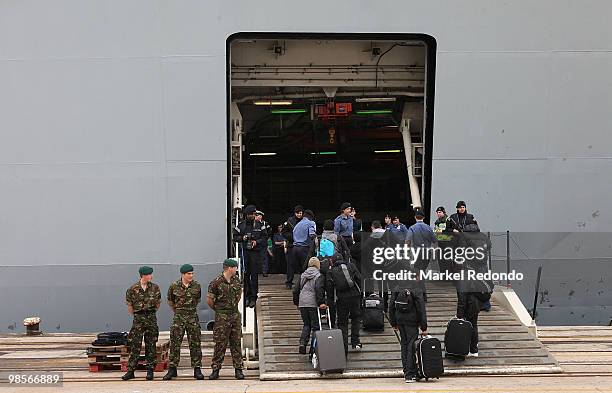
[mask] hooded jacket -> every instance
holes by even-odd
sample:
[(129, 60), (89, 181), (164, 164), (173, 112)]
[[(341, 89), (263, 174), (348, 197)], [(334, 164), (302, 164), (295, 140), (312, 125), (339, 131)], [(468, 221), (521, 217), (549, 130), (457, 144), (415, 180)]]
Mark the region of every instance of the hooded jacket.
[(294, 304), (301, 308), (308, 307), (316, 308), (325, 303), (325, 298), (324, 277), (316, 267), (310, 267), (301, 275), (299, 284), (296, 284), (293, 291), (293, 298)]

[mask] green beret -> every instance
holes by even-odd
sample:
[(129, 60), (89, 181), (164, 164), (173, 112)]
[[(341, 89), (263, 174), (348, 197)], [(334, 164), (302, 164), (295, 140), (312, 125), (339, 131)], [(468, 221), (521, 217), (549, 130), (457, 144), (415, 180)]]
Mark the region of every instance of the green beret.
[(236, 260), (232, 259), (225, 259), (223, 263), (223, 266), (232, 267), (238, 267), (238, 264)]
[(141, 276), (146, 275), (152, 274), (153, 272), (153, 268), (148, 266), (141, 266), (138, 271)]
[(190, 264), (183, 264), (180, 268), (180, 273), (183, 274), (190, 272), (191, 272), (194, 270), (192, 265)]

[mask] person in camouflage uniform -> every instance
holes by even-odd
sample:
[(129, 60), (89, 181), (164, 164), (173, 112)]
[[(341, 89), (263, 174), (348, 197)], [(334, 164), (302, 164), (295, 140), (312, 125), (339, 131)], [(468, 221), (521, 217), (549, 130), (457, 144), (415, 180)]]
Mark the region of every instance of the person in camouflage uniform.
[(173, 322), (170, 331), (170, 344), (169, 369), (163, 380), (170, 380), (177, 376), (177, 369), (180, 359), (180, 349), (183, 337), (186, 331), (190, 351), (191, 365), (194, 369), (194, 378), (200, 380), (205, 378), (201, 371), (202, 356), (201, 343), (201, 330), (197, 313), (197, 306), (201, 299), (201, 287), (199, 283), (193, 279), (193, 266), (189, 264), (185, 264), (180, 267), (181, 278), (170, 285), (167, 298), (169, 305), (174, 312)]
[(215, 311), (215, 319), (213, 331), (213, 339), (215, 343), (214, 352), (211, 366), (212, 372), (208, 378), (212, 380), (219, 378), (219, 371), (222, 366), (227, 346), (229, 345), (235, 370), (235, 377), (238, 379), (244, 379), (244, 375), (242, 371), (243, 365), (241, 346), (242, 331), (241, 320), (241, 315), (238, 309), (238, 304), (242, 295), (242, 289), (241, 282), (237, 275), (238, 263), (232, 259), (226, 259), (223, 264), (223, 272), (209, 284), (207, 296), (207, 303), (211, 309)]
[[(456, 227), (455, 222), (448, 217), (443, 206), (439, 206), (436, 210), (437, 219), (434, 225), (434, 231), (438, 244), (441, 249), (445, 249), (448, 247), (454, 247), (455, 241), (454, 243), (453, 231)], [(444, 258), (443, 252), (438, 259), (439, 271), (442, 273), (451, 273), (456, 270), (452, 259)]]
[(126, 292), (126, 303), (128, 307), (128, 311), (134, 316), (132, 327), (128, 336), (128, 340), (130, 353), (128, 363), (128, 371), (121, 379), (128, 380), (134, 378), (134, 371), (137, 367), (137, 365), (140, 354), (143, 336), (145, 343), (145, 356), (147, 364), (147, 380), (153, 380), (156, 361), (156, 343), (158, 340), (159, 331), (156, 317), (156, 313), (160, 306), (161, 300), (161, 294), (159, 286), (151, 282), (153, 270), (150, 266), (142, 266), (139, 270), (140, 280), (129, 288)]

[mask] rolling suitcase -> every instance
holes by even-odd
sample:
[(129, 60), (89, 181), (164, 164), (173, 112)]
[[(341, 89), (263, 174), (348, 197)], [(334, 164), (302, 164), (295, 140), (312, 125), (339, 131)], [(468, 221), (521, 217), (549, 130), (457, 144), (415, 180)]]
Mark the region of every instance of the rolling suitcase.
[[(365, 331), (384, 331), (384, 302), (382, 297), (375, 291), (366, 296), (366, 279), (363, 283), (362, 318), (362, 326)], [(381, 280), (381, 295), (383, 285)]]
[(445, 348), (445, 355), (450, 357), (463, 358), (468, 355), (472, 331), (472, 324), (468, 321), (461, 319), (453, 318), (448, 322), (446, 331), (444, 336)]
[(425, 379), (426, 381), (432, 378), (439, 378), (444, 372), (441, 344), (438, 339), (428, 335), (429, 336), (420, 337), (415, 340), (413, 344), (413, 350), (415, 358), (415, 365), (417, 372), (417, 379)]
[(326, 309), (325, 317), (327, 320), (328, 329), (324, 329), (321, 319), (321, 313), (319, 309), (317, 311), (319, 322), (320, 330), (316, 330), (311, 348), (314, 346), (314, 351), (311, 360), (313, 366), (321, 375), (327, 373), (335, 372), (342, 373), (346, 367), (346, 357), (344, 349), (344, 342), (341, 329), (331, 329), (329, 309)]

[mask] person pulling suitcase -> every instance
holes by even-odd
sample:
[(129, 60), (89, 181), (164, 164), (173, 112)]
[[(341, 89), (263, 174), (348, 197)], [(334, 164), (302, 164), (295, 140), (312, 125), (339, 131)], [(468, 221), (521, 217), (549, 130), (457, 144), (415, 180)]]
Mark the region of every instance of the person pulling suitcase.
[(295, 286), (293, 290), (293, 303), (298, 307), (303, 322), (303, 326), (299, 344), (299, 354), (306, 354), (306, 348), (312, 334), (320, 328), (317, 315), (318, 309), (326, 309), (325, 296), (325, 278), (320, 272), (320, 262), (318, 258), (312, 256), (308, 263), (308, 267), (305, 272), (301, 275), (300, 280)]
[(478, 334), (478, 317), (484, 301), (489, 301), (490, 297), (490, 293), (485, 291), (481, 292), (471, 291), (470, 292), (464, 291), (457, 291), (457, 318), (466, 320), (471, 324), (472, 328), (469, 341), (469, 352), (466, 357), (478, 357), (478, 343), (479, 339)]
[(424, 299), (420, 293), (407, 288), (402, 288), (396, 287), (392, 293), (389, 302), (389, 321), (392, 327), (400, 333), (401, 356), (405, 382), (410, 383), (417, 381), (417, 371), (415, 365), (415, 357), (413, 345), (419, 334), (419, 327), (421, 331), (421, 335), (427, 335), (427, 319)]
[(345, 352), (348, 356), (348, 349), (349, 333), (348, 331), (349, 319), (351, 320), (351, 327), (350, 338), (352, 349), (359, 351), (362, 347), (360, 340), (361, 314), (361, 289), (358, 283), (361, 283), (361, 274), (354, 264), (348, 263), (339, 256), (334, 256), (334, 265), (327, 277), (329, 290), (328, 299), (333, 292), (337, 298), (337, 326), (341, 329), (344, 340)]
[[(363, 283), (362, 317), (362, 326), (364, 330), (369, 331), (378, 331), (376, 332), (384, 331), (384, 313), (385, 309), (383, 296), (384, 282), (380, 279), (380, 292), (377, 292), (375, 287), (378, 280), (373, 278), (363, 279)], [(366, 295), (366, 283), (369, 281), (373, 281), (373, 290)]]

